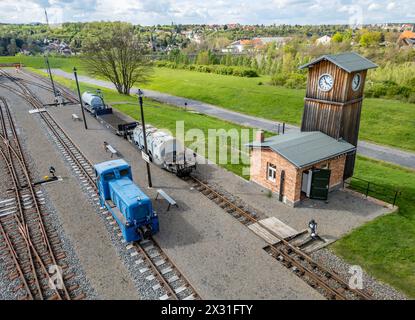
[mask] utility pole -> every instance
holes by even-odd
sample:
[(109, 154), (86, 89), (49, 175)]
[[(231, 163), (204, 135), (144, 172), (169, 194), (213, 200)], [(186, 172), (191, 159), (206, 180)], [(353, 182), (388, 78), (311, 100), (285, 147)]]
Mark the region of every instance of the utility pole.
[(73, 69), (74, 75), (76, 82), (78, 95), (80, 103), (81, 110), (84, 123), (84, 125), (86, 130), (88, 129), (85, 116), (83, 104), (80, 91), (78, 79), (77, 74), (77, 69), (74, 67)]
[(46, 23), (49, 29), (49, 24), (48, 15), (46, 9), (46, 7), (44, 10), (46, 19)]
[(47, 55), (45, 55), (45, 59), (47, 68), (50, 78), (53, 91), (55, 97), (55, 99), (57, 95), (56, 93), (56, 89), (54, 83), (53, 78), (50, 67), (49, 61)]
[(148, 179), (148, 187), (152, 189), (152, 183), (150, 167), (148, 156), (147, 138), (146, 131), (144, 115), (143, 108), (143, 93), (139, 88), (137, 94), (138, 96), (141, 114), (141, 122), (143, 130), (143, 135), (144, 143), (145, 153), (147, 156), (146, 163)]

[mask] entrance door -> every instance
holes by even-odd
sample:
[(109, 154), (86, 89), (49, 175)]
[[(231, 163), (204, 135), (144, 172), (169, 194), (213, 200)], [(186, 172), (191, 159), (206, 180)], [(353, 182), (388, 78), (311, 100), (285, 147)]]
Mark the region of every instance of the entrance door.
[(331, 170), (323, 169), (313, 169), (311, 186), (310, 199), (326, 200), (328, 199), (329, 185)]

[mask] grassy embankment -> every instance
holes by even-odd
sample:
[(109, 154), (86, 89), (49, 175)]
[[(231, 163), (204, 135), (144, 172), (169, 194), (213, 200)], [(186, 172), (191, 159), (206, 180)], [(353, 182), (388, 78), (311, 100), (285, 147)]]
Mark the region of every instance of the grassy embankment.
[[(411, 297), (415, 299), (415, 172), (396, 166), (364, 158), (358, 157), (355, 175), (359, 177), (376, 183), (387, 188), (398, 188), (402, 189), (402, 195), (398, 201), (399, 213), (381, 217), (355, 230), (345, 237), (334, 244), (332, 248), (335, 252), (353, 264), (358, 264), (379, 279), (391, 284)], [(187, 128), (192, 127), (198, 127), (204, 131), (210, 128), (238, 128), (238, 126), (205, 116), (197, 115), (164, 105), (151, 102), (151, 107), (147, 102), (146, 111), (146, 116), (149, 122), (155, 125), (169, 129), (174, 129), (175, 119), (185, 119)], [(103, 89), (108, 102), (127, 102), (114, 106), (138, 119), (137, 107), (135, 103), (135, 98), (122, 96), (108, 89)], [(371, 121), (377, 122), (388, 123), (384, 115), (380, 114)], [(233, 165), (224, 166), (235, 173), (240, 175), (240, 168)], [(74, 84), (70, 81), (58, 77), (57, 80), (73, 88)], [(83, 89), (93, 89), (82, 83)], [(403, 121), (406, 126), (413, 118)], [(262, 93), (258, 92), (259, 100)], [(289, 102), (292, 97), (284, 100)], [(386, 101), (390, 104), (396, 102)], [(391, 122), (396, 124), (396, 119)], [(401, 141), (405, 144), (409, 141)]]

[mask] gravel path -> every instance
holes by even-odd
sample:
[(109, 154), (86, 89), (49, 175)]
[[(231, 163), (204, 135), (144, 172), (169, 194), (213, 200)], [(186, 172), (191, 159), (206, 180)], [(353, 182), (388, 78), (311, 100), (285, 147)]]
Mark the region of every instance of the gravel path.
[[(278, 132), (278, 125), (282, 125), (280, 122), (272, 121), (228, 110), (220, 107), (195, 100), (175, 96), (168, 94), (146, 89), (144, 92), (147, 97), (157, 101), (180, 107), (183, 107), (186, 102), (189, 108), (201, 113), (249, 127), (259, 128), (267, 131), (274, 132)], [(376, 159), (415, 169), (415, 153), (402, 150), (387, 146), (381, 146), (370, 142), (362, 141), (358, 141), (358, 153), (365, 156)], [(90, 84), (113, 89), (115, 88), (110, 82), (96, 79), (81, 75), (78, 75), (79, 81)], [(73, 79), (73, 75), (62, 70), (53, 68), (52, 73), (69, 79)], [(296, 126), (286, 124), (286, 132), (294, 132), (300, 129)]]

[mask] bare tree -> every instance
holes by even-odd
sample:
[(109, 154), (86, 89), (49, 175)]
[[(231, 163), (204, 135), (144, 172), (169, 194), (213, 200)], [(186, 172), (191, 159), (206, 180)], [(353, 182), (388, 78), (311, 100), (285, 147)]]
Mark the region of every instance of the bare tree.
[(97, 76), (103, 77), (113, 83), (119, 93), (125, 94), (129, 94), (134, 84), (147, 82), (152, 70), (151, 62), (147, 55), (148, 51), (145, 44), (141, 42), (138, 36), (134, 34), (134, 30), (132, 26), (128, 24), (121, 23), (114, 26), (108, 31), (104, 30), (99, 36), (87, 40), (83, 48), (83, 52), (85, 56), (84, 62), (90, 74)]

